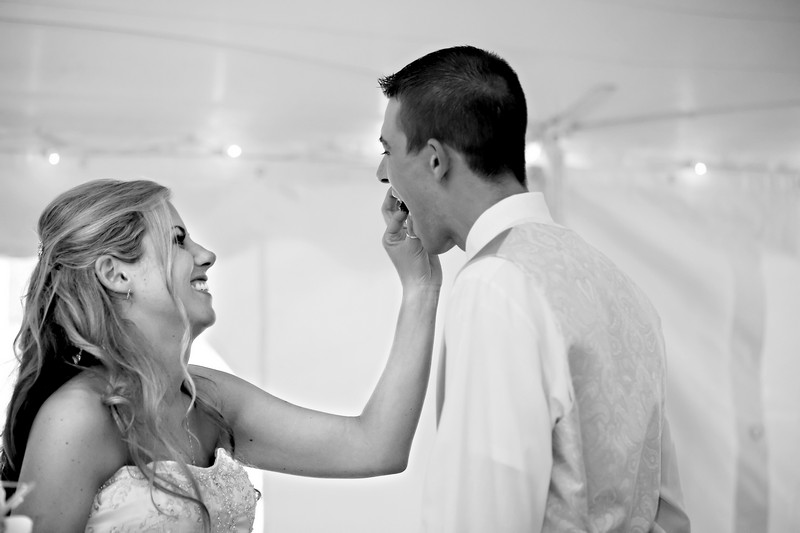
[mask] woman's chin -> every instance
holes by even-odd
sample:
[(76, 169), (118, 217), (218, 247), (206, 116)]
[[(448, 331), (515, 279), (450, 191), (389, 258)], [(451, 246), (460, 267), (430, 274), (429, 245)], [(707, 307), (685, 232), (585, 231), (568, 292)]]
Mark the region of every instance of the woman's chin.
[(212, 311), (211, 315), (199, 320), (194, 320), (191, 325), (192, 335), (193, 339), (200, 335), (204, 331), (208, 328), (212, 326), (216, 321), (216, 314)]

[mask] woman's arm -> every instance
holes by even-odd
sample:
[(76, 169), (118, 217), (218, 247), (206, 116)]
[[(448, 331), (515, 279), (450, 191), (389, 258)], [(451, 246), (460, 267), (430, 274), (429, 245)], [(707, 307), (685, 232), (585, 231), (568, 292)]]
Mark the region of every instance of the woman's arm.
[(437, 304), (441, 282), (441, 270), (438, 259), (425, 253), (418, 239), (408, 239), (402, 226), (406, 215), (396, 208), (396, 201), (388, 192), (382, 208), (387, 225), (383, 243), (400, 276), (403, 294), (394, 340), (386, 366), (367, 404), (359, 417), (339, 416), (299, 407), (279, 399), (240, 379), (228, 374), (195, 366), (192, 371), (215, 382), (223, 414), (232, 426), (236, 445), (235, 454), (241, 461), (259, 468), (301, 475), (320, 477), (363, 477), (400, 472), (405, 469), (428, 383)]
[(239, 378), (226, 373), (201, 367), (192, 367), (193, 373), (209, 379), (214, 383), (223, 414), (232, 427), (235, 440), (235, 455), (240, 461), (258, 468), (314, 477), (362, 477), (395, 473), (404, 470), (419, 417), (428, 381), (435, 309), (437, 296), (429, 292), (404, 296), (394, 343), (384, 371), (371, 397), (360, 416), (339, 416), (300, 407), (284, 401)]

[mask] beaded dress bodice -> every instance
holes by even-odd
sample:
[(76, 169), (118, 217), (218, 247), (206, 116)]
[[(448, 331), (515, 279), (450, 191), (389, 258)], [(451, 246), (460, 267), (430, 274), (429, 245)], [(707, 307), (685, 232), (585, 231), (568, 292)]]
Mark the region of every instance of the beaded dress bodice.
[[(86, 533), (117, 533), (150, 531), (183, 533), (203, 531), (203, 522), (200, 509), (195, 502), (156, 489), (152, 490), (146, 477), (135, 466), (126, 466), (121, 468), (107, 481), (102, 485), (95, 496), (86, 529)], [(214, 464), (206, 468), (189, 466), (199, 487), (202, 499), (209, 511), (212, 533), (252, 531), (258, 494), (243, 467), (224, 448), (217, 448)], [(158, 463), (157, 471), (175, 481), (183, 491), (192, 493), (191, 484), (176, 463), (168, 461)]]

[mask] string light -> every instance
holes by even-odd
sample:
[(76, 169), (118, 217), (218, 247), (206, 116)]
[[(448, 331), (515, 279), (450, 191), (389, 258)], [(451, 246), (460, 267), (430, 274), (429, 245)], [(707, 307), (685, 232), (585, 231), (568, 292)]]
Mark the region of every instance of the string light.
[(235, 144), (231, 144), (233, 145), (228, 146), (226, 150), (226, 154), (231, 158), (237, 158), (242, 154), (242, 150), (241, 147)]
[(532, 165), (538, 163), (542, 156), (543, 149), (541, 144), (537, 142), (530, 142), (526, 144), (525, 153), (526, 165)]
[(701, 176), (705, 175), (707, 172), (707, 167), (704, 163), (700, 162), (697, 162), (694, 166), (694, 171), (696, 175)]

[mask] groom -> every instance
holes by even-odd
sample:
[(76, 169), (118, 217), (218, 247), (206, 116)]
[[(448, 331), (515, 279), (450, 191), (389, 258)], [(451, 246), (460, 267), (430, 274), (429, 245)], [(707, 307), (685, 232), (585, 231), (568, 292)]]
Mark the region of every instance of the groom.
[(378, 81), (388, 101), (380, 137), (385, 150), (377, 175), (408, 208), (408, 238), (419, 238), (427, 252), (441, 254), (456, 245), (466, 252), (467, 262), (455, 279), (449, 298), (440, 363), (437, 409), (438, 432), (425, 485), (423, 516), (426, 532), (647, 531), (689, 531), (689, 521), (684, 511), (673, 447), (665, 414), (665, 353), (659, 317), (648, 299), (624, 273), (574, 232), (553, 222), (542, 195), (526, 191), (524, 152), (527, 115), (525, 96), (514, 70), (499, 56), (473, 47), (456, 47), (435, 51)]

